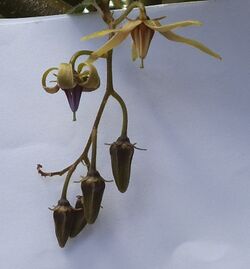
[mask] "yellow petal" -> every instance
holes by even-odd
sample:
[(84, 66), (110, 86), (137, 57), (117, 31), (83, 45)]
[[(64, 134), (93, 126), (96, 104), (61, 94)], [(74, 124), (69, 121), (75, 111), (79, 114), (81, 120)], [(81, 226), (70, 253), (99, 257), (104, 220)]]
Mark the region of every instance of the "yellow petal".
[(58, 84), (57, 86), (56, 84), (54, 87), (47, 87), (46, 81), (47, 77), (51, 71), (55, 70), (59, 70), (57, 69), (59, 68), (53, 67), (45, 71), (42, 77), (42, 85), (45, 91), (51, 94), (53, 94), (57, 92), (58, 92), (59, 88)]
[(82, 69), (87, 65), (84, 63), (80, 63), (77, 68), (77, 72), (80, 73), (82, 72)]
[(74, 76), (72, 64), (66, 63), (61, 63), (59, 66), (59, 68), (57, 78), (59, 87), (60, 87), (63, 89), (73, 89), (76, 84), (74, 80)]
[(131, 52), (132, 60), (134, 61), (139, 57), (138, 54), (137, 50), (135, 46), (134, 41), (132, 41), (132, 45)]
[(84, 41), (89, 40), (95, 38), (103, 37), (103, 36), (113, 33), (118, 32), (122, 29), (107, 29), (105, 30), (99, 31), (85, 36), (81, 38), (81, 41)]
[(86, 67), (90, 70), (82, 72), (80, 75), (82, 74), (85, 78), (83, 82), (78, 83), (79, 85), (83, 87), (85, 91), (92, 91), (96, 89), (100, 86), (100, 79), (97, 71), (95, 67), (91, 64)]
[(208, 54), (218, 59), (222, 60), (221, 56), (218, 54), (214, 52), (201, 43), (195, 40), (190, 39), (176, 34), (170, 31), (162, 33), (161, 34), (163, 35), (168, 39), (172, 41), (184, 43), (188, 45), (192, 46), (202, 51), (203, 52)]
[(155, 21), (155, 20), (158, 21), (166, 18), (168, 16), (163, 16), (156, 18), (150, 20)]
[(203, 24), (199, 21), (182, 21), (170, 24), (164, 25), (162, 25), (157, 21), (148, 20), (144, 22), (148, 27), (152, 29), (161, 33), (172, 30), (178, 28), (192, 26), (200, 26)]
[(116, 47), (126, 39), (126, 38), (133, 29), (137, 26), (142, 23), (140, 20), (136, 20), (134, 21), (130, 21), (122, 28), (121, 28), (119, 32), (118, 32), (101, 47), (97, 50), (92, 53), (85, 63), (88, 64), (89, 64), (93, 63), (96, 59), (100, 57), (104, 54)]

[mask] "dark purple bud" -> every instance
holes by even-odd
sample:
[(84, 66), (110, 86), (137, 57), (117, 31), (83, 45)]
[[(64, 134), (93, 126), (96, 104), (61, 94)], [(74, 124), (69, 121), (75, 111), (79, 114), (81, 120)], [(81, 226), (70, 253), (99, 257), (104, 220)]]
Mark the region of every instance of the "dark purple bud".
[(129, 184), (131, 167), (132, 158), (134, 153), (134, 145), (130, 143), (130, 141), (128, 137), (119, 137), (116, 142), (112, 143), (110, 147), (111, 162), (113, 175), (117, 186), (118, 190), (123, 193), (127, 190)]
[(88, 172), (87, 176), (82, 180), (81, 186), (83, 194), (84, 204), (84, 212), (87, 223), (92, 224), (94, 223), (98, 216), (101, 205), (102, 198), (105, 187), (105, 182), (104, 180), (97, 171), (93, 171), (95, 172)]
[(84, 215), (84, 205), (83, 196), (78, 196), (77, 199), (75, 206), (75, 210), (73, 212), (73, 217), (71, 230), (70, 235), (72, 238), (78, 235), (86, 225), (87, 223), (87, 222)]
[(73, 213), (73, 209), (67, 199), (61, 199), (58, 201), (58, 205), (52, 210), (54, 211), (53, 215), (55, 226), (55, 231), (58, 242), (60, 247), (64, 247), (67, 241), (70, 234), (72, 223)]

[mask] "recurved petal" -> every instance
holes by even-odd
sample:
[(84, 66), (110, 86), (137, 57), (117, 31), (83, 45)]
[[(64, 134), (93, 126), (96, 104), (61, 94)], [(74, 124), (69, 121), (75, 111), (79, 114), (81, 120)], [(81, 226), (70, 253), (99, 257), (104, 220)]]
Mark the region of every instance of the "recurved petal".
[(221, 60), (222, 60), (222, 57), (218, 54), (213, 51), (201, 43), (195, 40), (184, 37), (176, 34), (170, 31), (162, 33), (160, 33), (168, 39), (172, 41), (184, 43), (188, 45), (192, 46), (200, 50), (205, 53), (209, 54), (209, 55)]
[(57, 92), (58, 92), (59, 88), (60, 89), (58, 85), (56, 85), (53, 87), (47, 87), (46, 81), (47, 77), (51, 71), (55, 70), (59, 70), (57, 69), (59, 68), (53, 67), (45, 71), (42, 77), (42, 85), (45, 91), (51, 94), (53, 94)]
[(124, 41), (132, 30), (137, 26), (142, 23), (140, 20), (136, 20), (134, 21), (130, 21), (122, 28), (110, 39), (101, 47), (98, 50), (94, 51), (86, 61), (86, 62), (84, 63), (89, 64), (93, 63), (96, 59), (100, 57), (104, 54), (116, 47)]
[(100, 79), (96, 67), (91, 64), (87, 66), (89, 69), (88, 71), (84, 71), (83, 74), (88, 74), (87, 79), (83, 82), (78, 84), (85, 89), (93, 90), (97, 89), (100, 85)]
[(182, 21), (170, 24), (165, 25), (161, 25), (157, 20), (148, 20), (144, 22), (147, 26), (153, 30), (157, 31), (161, 33), (162, 33), (178, 28), (192, 26), (200, 26), (203, 24), (199, 21), (195, 20)]
[(63, 89), (70, 89), (74, 88), (76, 84), (74, 80), (74, 76), (73, 67), (71, 63), (61, 63), (59, 66), (58, 74), (57, 78), (58, 82), (58, 85)]

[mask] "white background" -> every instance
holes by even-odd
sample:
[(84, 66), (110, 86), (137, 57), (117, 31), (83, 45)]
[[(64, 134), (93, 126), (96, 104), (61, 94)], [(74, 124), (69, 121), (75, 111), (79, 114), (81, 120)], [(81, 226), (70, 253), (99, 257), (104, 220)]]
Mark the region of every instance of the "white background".
[[(0, 80), (0, 166), (1, 176), (0, 199), (1, 208), (0, 221), (0, 268), (11, 269), (121, 268), (168, 269), (248, 269), (250, 265), (250, 76), (250, 26), (249, 19), (250, 5), (248, 0), (212, 0), (207, 2), (153, 7), (147, 11), (151, 18), (167, 15), (164, 23), (190, 19), (197, 19), (204, 22), (204, 26), (187, 28), (176, 31), (186, 36), (199, 40), (223, 56), (222, 62), (206, 55), (191, 47), (169, 41), (156, 33), (143, 70), (138, 68), (139, 64), (130, 61), (130, 40), (125, 41), (114, 53), (114, 68), (115, 86), (127, 103), (129, 111), (129, 136), (132, 142), (137, 142), (139, 147), (146, 147), (148, 152), (136, 151), (133, 159), (131, 181), (127, 194), (120, 194), (113, 183), (107, 184), (103, 201), (103, 208), (96, 223), (87, 227), (77, 238), (69, 241), (64, 249), (59, 248), (54, 233), (52, 214), (47, 208), (58, 202), (64, 178), (43, 179), (36, 173), (36, 164), (41, 162), (46, 170), (60, 170), (74, 161), (80, 154), (88, 136), (98, 105), (104, 92), (105, 70), (104, 60), (100, 60), (97, 65), (102, 78), (102, 84), (98, 92), (83, 95), (77, 116), (78, 122), (71, 122), (72, 116), (63, 92), (52, 95), (45, 93), (41, 86), (41, 74), (48, 68), (67, 61), (74, 52), (81, 49), (97, 49), (106, 39), (81, 42), (79, 37), (106, 27), (94, 14), (76, 17), (60, 16), (0, 21), (0, 59), (1, 63)], [(104, 143), (114, 141), (119, 135), (121, 115), (119, 106), (111, 99), (101, 123), (99, 132), (98, 167), (103, 177), (112, 179), (108, 148)], [(70, 184), (69, 197), (72, 204), (79, 193), (79, 184)], [(76, 180), (87, 171), (80, 166), (72, 180)]]

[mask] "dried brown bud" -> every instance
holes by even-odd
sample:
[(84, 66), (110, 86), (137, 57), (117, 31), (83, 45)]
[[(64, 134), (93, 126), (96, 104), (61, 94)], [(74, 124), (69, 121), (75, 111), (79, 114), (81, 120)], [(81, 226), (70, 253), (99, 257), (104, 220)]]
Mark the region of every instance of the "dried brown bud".
[(58, 204), (53, 210), (54, 211), (53, 215), (55, 226), (55, 231), (58, 242), (60, 247), (64, 247), (67, 241), (70, 234), (72, 223), (73, 213), (73, 209), (70, 204), (68, 200), (64, 199), (59, 199)]
[(75, 210), (73, 212), (73, 216), (72, 225), (70, 233), (70, 237), (72, 238), (78, 235), (85, 226), (86, 226), (87, 222), (84, 215), (84, 205), (83, 196), (78, 196), (77, 199), (75, 206)]
[(130, 178), (131, 164), (134, 151), (134, 145), (130, 143), (130, 141), (128, 137), (119, 137), (116, 142), (112, 143), (110, 147), (110, 150), (112, 169), (113, 174), (118, 190), (123, 193), (127, 190), (129, 183)]
[(84, 212), (87, 223), (92, 224), (94, 223), (98, 216), (101, 204), (103, 194), (105, 187), (105, 180), (100, 176), (99, 172), (95, 171), (89, 171), (87, 175), (82, 181), (81, 186), (83, 194), (84, 206)]

